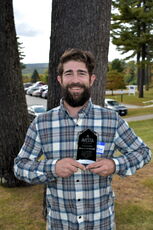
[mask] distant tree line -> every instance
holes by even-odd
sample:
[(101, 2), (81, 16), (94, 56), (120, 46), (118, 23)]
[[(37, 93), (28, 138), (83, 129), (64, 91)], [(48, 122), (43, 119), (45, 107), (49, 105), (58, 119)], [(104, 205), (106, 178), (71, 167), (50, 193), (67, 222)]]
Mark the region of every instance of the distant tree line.
[(30, 73), (28, 74), (24, 74), (24, 75), (22, 74), (23, 83), (30, 82), (34, 83), (38, 81), (41, 81), (45, 83), (46, 84), (48, 84), (48, 70), (44, 71), (44, 73), (40, 74), (38, 73), (37, 69), (34, 69), (31, 75)]

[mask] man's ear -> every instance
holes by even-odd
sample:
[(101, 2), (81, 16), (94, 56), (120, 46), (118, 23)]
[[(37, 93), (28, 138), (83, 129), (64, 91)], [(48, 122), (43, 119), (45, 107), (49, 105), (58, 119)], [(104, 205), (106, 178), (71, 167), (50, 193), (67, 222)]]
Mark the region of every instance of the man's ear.
[(96, 79), (96, 75), (92, 74), (90, 80), (90, 85), (91, 87)]
[(62, 82), (61, 76), (58, 75), (57, 78), (57, 80), (61, 86)]

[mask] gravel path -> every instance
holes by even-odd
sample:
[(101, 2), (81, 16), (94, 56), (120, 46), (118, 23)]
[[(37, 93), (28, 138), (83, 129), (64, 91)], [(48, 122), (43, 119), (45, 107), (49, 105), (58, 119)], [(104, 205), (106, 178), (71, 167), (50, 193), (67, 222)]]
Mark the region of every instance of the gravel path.
[(128, 122), (131, 121), (137, 121), (144, 120), (153, 119), (153, 114), (146, 114), (148, 115), (143, 115), (131, 117), (125, 118), (124, 117), (122, 118)]

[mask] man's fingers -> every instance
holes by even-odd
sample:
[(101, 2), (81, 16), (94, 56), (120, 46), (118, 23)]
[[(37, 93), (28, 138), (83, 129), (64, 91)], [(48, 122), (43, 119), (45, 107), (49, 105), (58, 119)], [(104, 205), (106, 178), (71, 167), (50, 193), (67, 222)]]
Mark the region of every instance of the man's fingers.
[(62, 159), (58, 161), (57, 160), (56, 167), (56, 174), (61, 177), (66, 177), (70, 176), (78, 171), (78, 168), (82, 170), (86, 170), (85, 166), (81, 164), (74, 159), (70, 158), (65, 158), (63, 159)]
[(114, 174), (115, 168), (115, 164), (113, 160), (109, 159), (103, 159), (87, 166), (86, 169), (91, 171), (93, 173), (98, 174), (102, 176), (107, 176), (112, 174), (113, 172)]
[(76, 167), (81, 169), (82, 170), (86, 170), (86, 167), (78, 162), (76, 160)]
[(104, 168), (103, 170), (103, 167), (96, 167), (98, 168), (93, 168), (89, 170), (92, 172), (98, 174), (102, 173), (106, 173), (106, 169)]
[(86, 170), (86, 167), (74, 159), (71, 159), (71, 165), (77, 168), (80, 168), (82, 170)]
[(78, 167), (71, 165), (69, 165), (69, 170), (74, 173), (78, 171)]
[(101, 167), (103, 164), (102, 162), (103, 160), (99, 161), (98, 161), (94, 163), (90, 164), (86, 166), (86, 169), (92, 169)]

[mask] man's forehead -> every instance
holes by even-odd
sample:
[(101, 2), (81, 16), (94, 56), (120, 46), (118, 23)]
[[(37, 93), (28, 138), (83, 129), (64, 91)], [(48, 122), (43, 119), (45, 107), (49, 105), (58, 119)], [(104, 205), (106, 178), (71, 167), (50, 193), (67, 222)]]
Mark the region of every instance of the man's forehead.
[(69, 61), (63, 64), (63, 68), (64, 72), (69, 70), (73, 71), (84, 70), (82, 71), (87, 71), (88, 72), (86, 65), (84, 62), (74, 61)]

